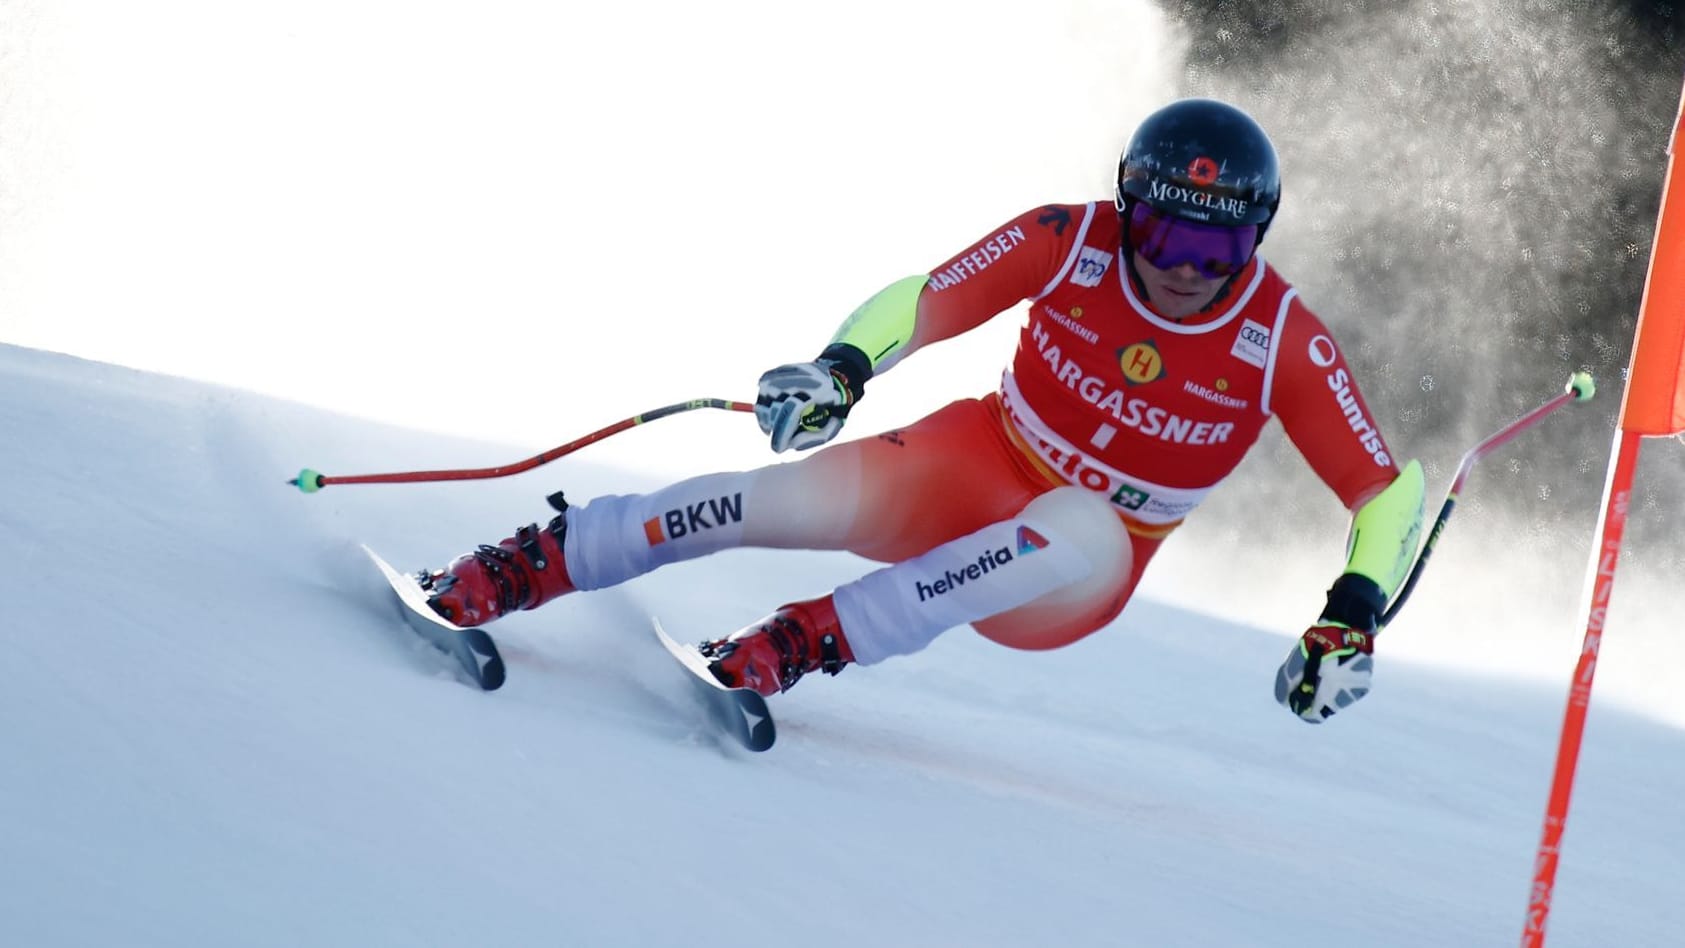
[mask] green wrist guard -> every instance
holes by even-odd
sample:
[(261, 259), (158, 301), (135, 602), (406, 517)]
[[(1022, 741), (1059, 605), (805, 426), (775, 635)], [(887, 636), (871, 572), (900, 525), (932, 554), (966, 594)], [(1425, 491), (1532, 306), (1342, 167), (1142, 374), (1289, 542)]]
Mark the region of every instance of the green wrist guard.
[(1390, 485), (1356, 511), (1348, 543), (1347, 568), (1328, 591), (1327, 604), (1320, 618), (1358, 629), (1374, 630), (1387, 604), (1405, 578), (1418, 549), (1423, 513), (1425, 478), (1419, 461), (1412, 460)]
[(925, 274), (905, 278), (889, 285), (862, 304), (844, 321), (831, 340), (832, 344), (845, 344), (853, 347), (866, 355), (873, 371), (882, 371), (892, 365), (911, 339), (916, 324), (919, 295), (929, 278)]

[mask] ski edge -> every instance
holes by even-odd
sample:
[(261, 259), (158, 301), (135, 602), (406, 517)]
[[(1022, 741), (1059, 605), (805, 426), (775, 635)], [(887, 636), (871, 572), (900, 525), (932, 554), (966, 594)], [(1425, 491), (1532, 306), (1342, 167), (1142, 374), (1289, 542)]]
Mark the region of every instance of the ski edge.
[(431, 613), (420, 588), (411, 577), (399, 572), (366, 544), (359, 544), (364, 552), (379, 569), (396, 598), (404, 620), (411, 630), (437, 649), (454, 658), (470, 678), (483, 691), (495, 691), (506, 681), (506, 667), (494, 640), (483, 629), (459, 627)]
[(751, 689), (728, 687), (717, 679), (709, 668), (705, 659), (696, 648), (679, 643), (667, 633), (657, 617), (651, 615), (651, 625), (663, 647), (685, 670), (703, 692), (716, 723), (748, 751), (759, 753), (769, 750), (776, 741), (776, 725), (764, 697)]

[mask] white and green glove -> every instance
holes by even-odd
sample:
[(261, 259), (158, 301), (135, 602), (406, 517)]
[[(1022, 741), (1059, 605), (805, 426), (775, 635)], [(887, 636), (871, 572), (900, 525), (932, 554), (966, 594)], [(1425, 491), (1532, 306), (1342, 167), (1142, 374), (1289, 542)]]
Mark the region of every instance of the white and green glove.
[(1307, 723), (1320, 723), (1364, 697), (1370, 690), (1374, 664), (1374, 639), (1390, 600), (1406, 577), (1416, 553), (1421, 526), (1424, 477), (1420, 462), (1410, 461), (1392, 483), (1357, 510), (1348, 544), (1348, 566), (1327, 591), (1327, 602), (1317, 621), (1302, 635), (1280, 667), (1275, 678), (1275, 699)]
[(1373, 634), (1324, 618), (1304, 633), (1278, 671), (1275, 687), (1276, 699), (1307, 723), (1319, 723), (1365, 696), (1369, 692), (1373, 670)]
[(813, 362), (785, 365), (769, 370), (760, 377), (755, 414), (761, 430), (769, 435), (772, 449), (780, 453), (789, 449), (806, 450), (826, 443), (838, 434), (852, 406), (862, 397), (864, 384), (872, 374), (871, 362), (857, 348), (846, 344), (832, 344)]

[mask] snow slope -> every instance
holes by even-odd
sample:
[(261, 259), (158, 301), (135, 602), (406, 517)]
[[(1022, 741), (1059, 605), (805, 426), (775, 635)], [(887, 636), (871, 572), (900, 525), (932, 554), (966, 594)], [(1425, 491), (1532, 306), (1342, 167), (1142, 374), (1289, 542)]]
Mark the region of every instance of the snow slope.
[[(857, 575), (864, 563), (846, 555), (739, 551), (670, 568), (614, 590), (575, 596), (492, 627), (510, 661), (510, 683), (493, 695), (473, 691), (402, 627), (355, 545), (365, 541), (406, 568), (432, 564), (546, 514), (542, 496), (562, 485), (574, 499), (653, 486), (637, 474), (591, 467), (589, 452), (513, 479), (472, 484), (334, 488), (305, 497), (282, 483), (306, 463), (329, 473), (501, 463), (523, 452), (389, 428), (251, 394), (0, 345), (0, 550), (7, 587), (0, 713), (0, 920), (14, 945), (970, 945), (1480, 945), (1513, 943), (1519, 933), (1565, 688), (1479, 677), (1381, 656), (1376, 692), (1360, 706), (1320, 729), (1302, 725), (1272, 703), (1269, 684), (1288, 638), (1203, 615), (1185, 603), (1138, 600), (1111, 629), (1054, 654), (1015, 654), (957, 630), (918, 656), (805, 683), (779, 700), (781, 743), (755, 758), (719, 744), (701, 727), (684, 682), (644, 629), (653, 610), (683, 639), (732, 630), (779, 603)], [(1598, 702), (1593, 709), (1551, 924), (1552, 945), (1680, 945), (1685, 734)]]

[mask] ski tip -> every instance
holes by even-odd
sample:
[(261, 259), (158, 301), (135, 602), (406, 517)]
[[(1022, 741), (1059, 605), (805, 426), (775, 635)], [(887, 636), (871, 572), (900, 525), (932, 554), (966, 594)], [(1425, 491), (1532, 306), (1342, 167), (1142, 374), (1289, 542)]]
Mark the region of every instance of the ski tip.
[(677, 642), (665, 631), (657, 617), (651, 616), (651, 624), (658, 638), (667, 651), (688, 671), (702, 682), (722, 691), (731, 691), (738, 690), (722, 682), (714, 673), (708, 659), (694, 646)]

